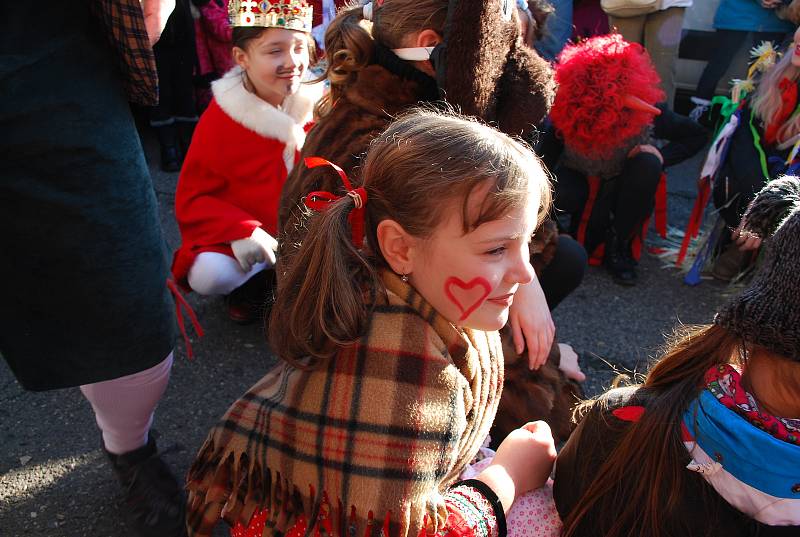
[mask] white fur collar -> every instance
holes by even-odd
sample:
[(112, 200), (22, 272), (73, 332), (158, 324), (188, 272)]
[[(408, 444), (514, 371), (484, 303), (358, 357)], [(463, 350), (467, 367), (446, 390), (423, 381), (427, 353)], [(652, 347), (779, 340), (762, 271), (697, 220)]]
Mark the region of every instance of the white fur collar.
[(212, 91), (216, 101), (225, 113), (238, 123), (262, 136), (275, 139), (282, 142), (286, 145), (283, 156), (288, 172), (292, 169), (296, 151), (301, 150), (305, 139), (304, 125), (313, 120), (313, 107), (322, 94), (323, 84), (303, 85), (297, 93), (286, 98), (280, 110), (245, 89), (242, 79), (242, 69), (236, 66), (224, 76), (212, 83)]

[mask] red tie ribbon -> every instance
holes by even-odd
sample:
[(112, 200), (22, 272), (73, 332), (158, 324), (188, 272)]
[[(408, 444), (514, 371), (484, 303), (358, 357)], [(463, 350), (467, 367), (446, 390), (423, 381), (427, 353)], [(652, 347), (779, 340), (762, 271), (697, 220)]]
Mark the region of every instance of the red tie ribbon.
[[(305, 157), (304, 162), (306, 167), (310, 169), (321, 166), (330, 166), (338, 173), (346, 189), (346, 195), (354, 200), (354, 207), (347, 218), (351, 227), (353, 244), (359, 249), (363, 247), (364, 231), (364, 215), (367, 198), (367, 192), (363, 187), (353, 188), (345, 172), (338, 166), (321, 157)], [(309, 209), (319, 212), (326, 210), (330, 204), (344, 197), (325, 191), (314, 191), (307, 195), (304, 203)]]

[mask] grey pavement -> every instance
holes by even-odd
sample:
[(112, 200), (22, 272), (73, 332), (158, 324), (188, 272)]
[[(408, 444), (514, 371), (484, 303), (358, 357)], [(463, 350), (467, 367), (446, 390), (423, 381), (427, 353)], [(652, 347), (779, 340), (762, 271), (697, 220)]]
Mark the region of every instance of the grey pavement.
[[(108, 536), (133, 537), (123, 522), (121, 494), (100, 447), (100, 437), (89, 405), (77, 389), (37, 393), (23, 391), (1, 359), (0, 363), (0, 537), (33, 536)], [(717, 305), (724, 299), (725, 287), (711, 280), (693, 289), (684, 285), (678, 272), (646, 254), (640, 265), (640, 284), (630, 289), (615, 285), (601, 268), (590, 268), (582, 286), (553, 312), (560, 340), (571, 343), (581, 354), (583, 366), (589, 377), (586, 386), (588, 394), (597, 394), (607, 387), (617, 371), (642, 372), (675, 324), (709, 322)], [(188, 362), (182, 342), (178, 340), (170, 385), (158, 408), (154, 425), (160, 450), (177, 475), (182, 477), (210, 427), (232, 402), (265, 373), (275, 361), (268, 348), (260, 325), (241, 327), (228, 321), (221, 299), (188, 296), (207, 334), (199, 342), (191, 331), (196, 357)], [(683, 229), (694, 199), (695, 183), (700, 156), (669, 170), (669, 224)], [(176, 175), (158, 170), (156, 141), (148, 134), (145, 145), (160, 206), (163, 229), (170, 250), (180, 244), (173, 209)]]

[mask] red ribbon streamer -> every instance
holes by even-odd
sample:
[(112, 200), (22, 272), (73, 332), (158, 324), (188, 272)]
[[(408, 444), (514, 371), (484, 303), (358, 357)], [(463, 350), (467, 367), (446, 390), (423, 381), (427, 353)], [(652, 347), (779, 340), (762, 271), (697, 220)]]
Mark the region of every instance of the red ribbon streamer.
[(701, 177), (698, 183), (698, 194), (688, 222), (683, 241), (676, 262), (676, 266), (680, 267), (685, 259), (688, 249), (691, 240), (698, 236), (703, 217), (703, 213), (711, 195), (711, 177)]
[[(334, 169), (339, 175), (345, 187), (347, 196), (353, 198), (355, 206), (351, 211), (348, 218), (351, 228), (353, 244), (359, 249), (363, 247), (364, 231), (365, 206), (368, 198), (366, 190), (362, 187), (353, 188), (343, 169), (327, 160), (319, 157), (306, 157), (304, 160), (306, 167), (310, 169), (322, 166), (328, 166)], [(308, 194), (305, 199), (305, 206), (317, 212), (321, 212), (327, 209), (329, 205), (344, 197), (325, 191), (315, 191)]]
[(168, 278), (166, 283), (169, 290), (173, 296), (175, 301), (175, 310), (178, 326), (183, 337), (187, 352), (187, 357), (191, 360), (193, 357), (193, 349), (184, 324), (184, 320), (182, 308), (186, 309), (186, 311), (198, 337), (204, 337), (204, 332), (196, 316), (195, 312), (183, 296), (177, 286), (174, 280)]
[(662, 172), (656, 192), (654, 213), (655, 219), (655, 229), (664, 240), (667, 236), (667, 178), (666, 174)]
[(589, 188), (588, 197), (582, 213), (577, 234), (577, 241), (583, 246), (585, 242), (585, 236), (588, 222), (595, 204), (600, 187), (601, 182), (599, 177), (591, 175), (586, 177)]

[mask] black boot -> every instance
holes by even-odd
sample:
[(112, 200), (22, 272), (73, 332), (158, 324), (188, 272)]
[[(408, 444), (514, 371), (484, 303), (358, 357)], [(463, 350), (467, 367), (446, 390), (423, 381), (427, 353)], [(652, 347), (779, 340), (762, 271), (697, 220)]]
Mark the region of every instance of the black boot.
[(196, 125), (197, 125), (197, 120), (185, 119), (181, 119), (177, 121), (177, 128), (179, 145), (181, 153), (185, 156), (188, 152)]
[(621, 240), (617, 236), (613, 230), (607, 233), (605, 247), (604, 265), (616, 283), (626, 286), (634, 286), (637, 280), (637, 274), (635, 268), (636, 264), (631, 254), (630, 242)]
[(182, 162), (182, 155), (178, 143), (177, 131), (174, 123), (163, 125), (155, 127), (160, 147), (161, 169), (166, 172), (176, 172), (180, 171)]
[(139, 449), (119, 455), (105, 451), (125, 493), (125, 500), (128, 521), (136, 534), (142, 537), (186, 537), (185, 512), (185, 498), (181, 487), (167, 465), (158, 455), (155, 442), (151, 435), (147, 444)]

